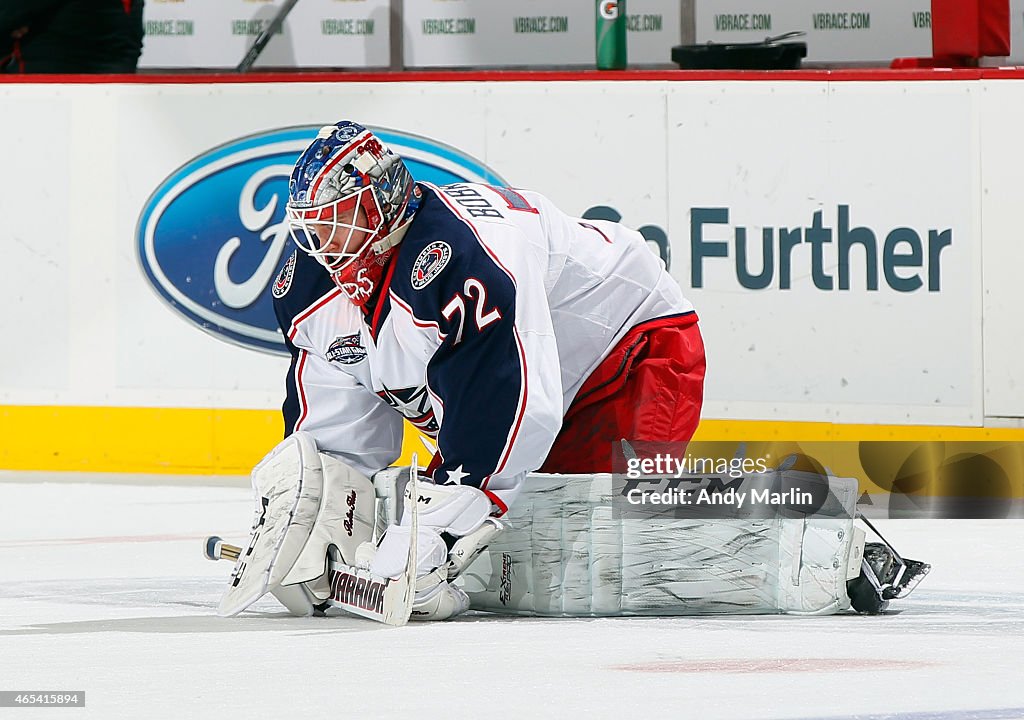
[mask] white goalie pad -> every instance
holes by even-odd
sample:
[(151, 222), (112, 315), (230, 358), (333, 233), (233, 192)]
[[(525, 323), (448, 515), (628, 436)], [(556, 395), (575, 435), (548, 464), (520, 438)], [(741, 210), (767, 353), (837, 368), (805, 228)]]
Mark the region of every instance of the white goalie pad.
[[(337, 547), (343, 560), (352, 564), (359, 544), (372, 540), (375, 521), (375, 500), (372, 483), (368, 478), (338, 459), (325, 454), (319, 454), (323, 472), (323, 490), (321, 504), (309, 538), (292, 568), (282, 582), (285, 586), (313, 581), (326, 576), (328, 565), (328, 548), (331, 544)], [(329, 593), (329, 583), (323, 582), (311, 588), (320, 601), (325, 600)]]
[(331, 592), (328, 577), (328, 548), (334, 544), (344, 557), (354, 557), (357, 545), (372, 538), (375, 501), (370, 480), (334, 457), (320, 454), (312, 437), (304, 432), (295, 432), (278, 445), (252, 470), (252, 483), (256, 499), (256, 510), (249, 542), (238, 558), (228, 587), (218, 607), (218, 615), (236, 616), (269, 591), (295, 615), (312, 615), (314, 605), (326, 599)]
[[(790, 613), (795, 614), (830, 614), (850, 608), (845, 582), (860, 571), (864, 532), (854, 526), (857, 480), (830, 476), (832, 512), (807, 515), (785, 511), (757, 519), (668, 519), (617, 517), (612, 506), (612, 475), (529, 475), (518, 499), (502, 520), (507, 528), (490, 540), (489, 546), (461, 575), (462, 588), (469, 596), (472, 609), (508, 614), (560, 616), (673, 615)], [(382, 478), (379, 473), (374, 479), (380, 501), (378, 511), (385, 523), (393, 519), (401, 493), (390, 486), (402, 476)], [(785, 471), (789, 479), (801, 474), (795, 471)]]

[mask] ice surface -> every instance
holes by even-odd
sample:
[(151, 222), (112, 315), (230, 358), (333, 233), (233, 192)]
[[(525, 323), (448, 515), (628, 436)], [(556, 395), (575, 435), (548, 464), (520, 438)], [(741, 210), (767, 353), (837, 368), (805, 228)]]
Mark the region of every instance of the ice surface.
[(989, 720), (1024, 717), (1024, 521), (903, 520), (878, 522), (879, 528), (905, 556), (932, 562), (934, 570), (908, 600), (893, 602), (891, 615), (805, 618), (783, 616), (622, 619), (510, 619), (477, 614), (449, 622), (388, 628), (355, 618), (291, 618), (269, 597), (239, 619), (216, 618), (215, 609), (231, 565), (204, 560), (201, 541), (212, 533), (241, 544), (247, 535), (252, 500), (244, 481), (210, 487), (197, 480), (129, 476), (98, 484), (92, 476), (0, 475), (0, 690), (85, 690), (85, 709), (0, 709), (0, 718), (321, 718), (618, 718), (905, 718), (915, 720)]

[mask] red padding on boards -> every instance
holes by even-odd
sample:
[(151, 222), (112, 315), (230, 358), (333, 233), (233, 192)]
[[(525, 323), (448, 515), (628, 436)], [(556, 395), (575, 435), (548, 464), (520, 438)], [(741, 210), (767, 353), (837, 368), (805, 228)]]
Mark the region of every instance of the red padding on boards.
[(1010, 17), (1009, 0), (931, 0), (933, 57), (952, 56), (972, 58), (1010, 55)]

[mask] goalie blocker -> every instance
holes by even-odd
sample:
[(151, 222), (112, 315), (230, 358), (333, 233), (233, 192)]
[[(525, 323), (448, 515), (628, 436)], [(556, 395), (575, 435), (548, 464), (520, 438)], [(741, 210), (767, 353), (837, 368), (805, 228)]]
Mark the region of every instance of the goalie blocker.
[(415, 455), (412, 467), (403, 469), (403, 488), (419, 502), (409, 503), (401, 524), (386, 528), (379, 543), (373, 543), (375, 497), (370, 480), (337, 458), (319, 452), (311, 435), (296, 431), (277, 446), (253, 469), (252, 480), (257, 503), (250, 537), (245, 549), (226, 545), (218, 538), (208, 538), (205, 553), (209, 559), (236, 559), (230, 583), (219, 605), (220, 615), (236, 616), (269, 591), (293, 614), (305, 616), (332, 607), (389, 624), (402, 625), (411, 617), (442, 620), (465, 611), (470, 604), (464, 593), (450, 583), (501, 525), (489, 517), (492, 504), (485, 494), (473, 487), (418, 485)]
[[(411, 581), (404, 573), (395, 578), (379, 578), (353, 564), (360, 545), (373, 538), (375, 498), (370, 480), (335, 457), (319, 453), (311, 435), (296, 431), (277, 446), (251, 471), (256, 504), (251, 534), (246, 547), (227, 551), (221, 543), (208, 543), (207, 557), (237, 557), (228, 587), (217, 610), (221, 616), (238, 615), (269, 591), (294, 615), (307, 616), (331, 604), (358, 615), (393, 625), (403, 625), (410, 617), (412, 593)], [(415, 547), (408, 558), (415, 565)]]

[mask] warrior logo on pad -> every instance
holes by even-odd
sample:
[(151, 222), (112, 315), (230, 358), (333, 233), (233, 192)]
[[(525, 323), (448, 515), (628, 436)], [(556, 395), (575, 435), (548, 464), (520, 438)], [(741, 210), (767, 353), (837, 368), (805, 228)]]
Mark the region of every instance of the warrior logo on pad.
[(443, 269), (451, 258), (451, 247), (443, 241), (436, 241), (429, 244), (419, 255), (414, 263), (411, 275), (411, 284), (414, 289), (420, 290), (430, 283)]

